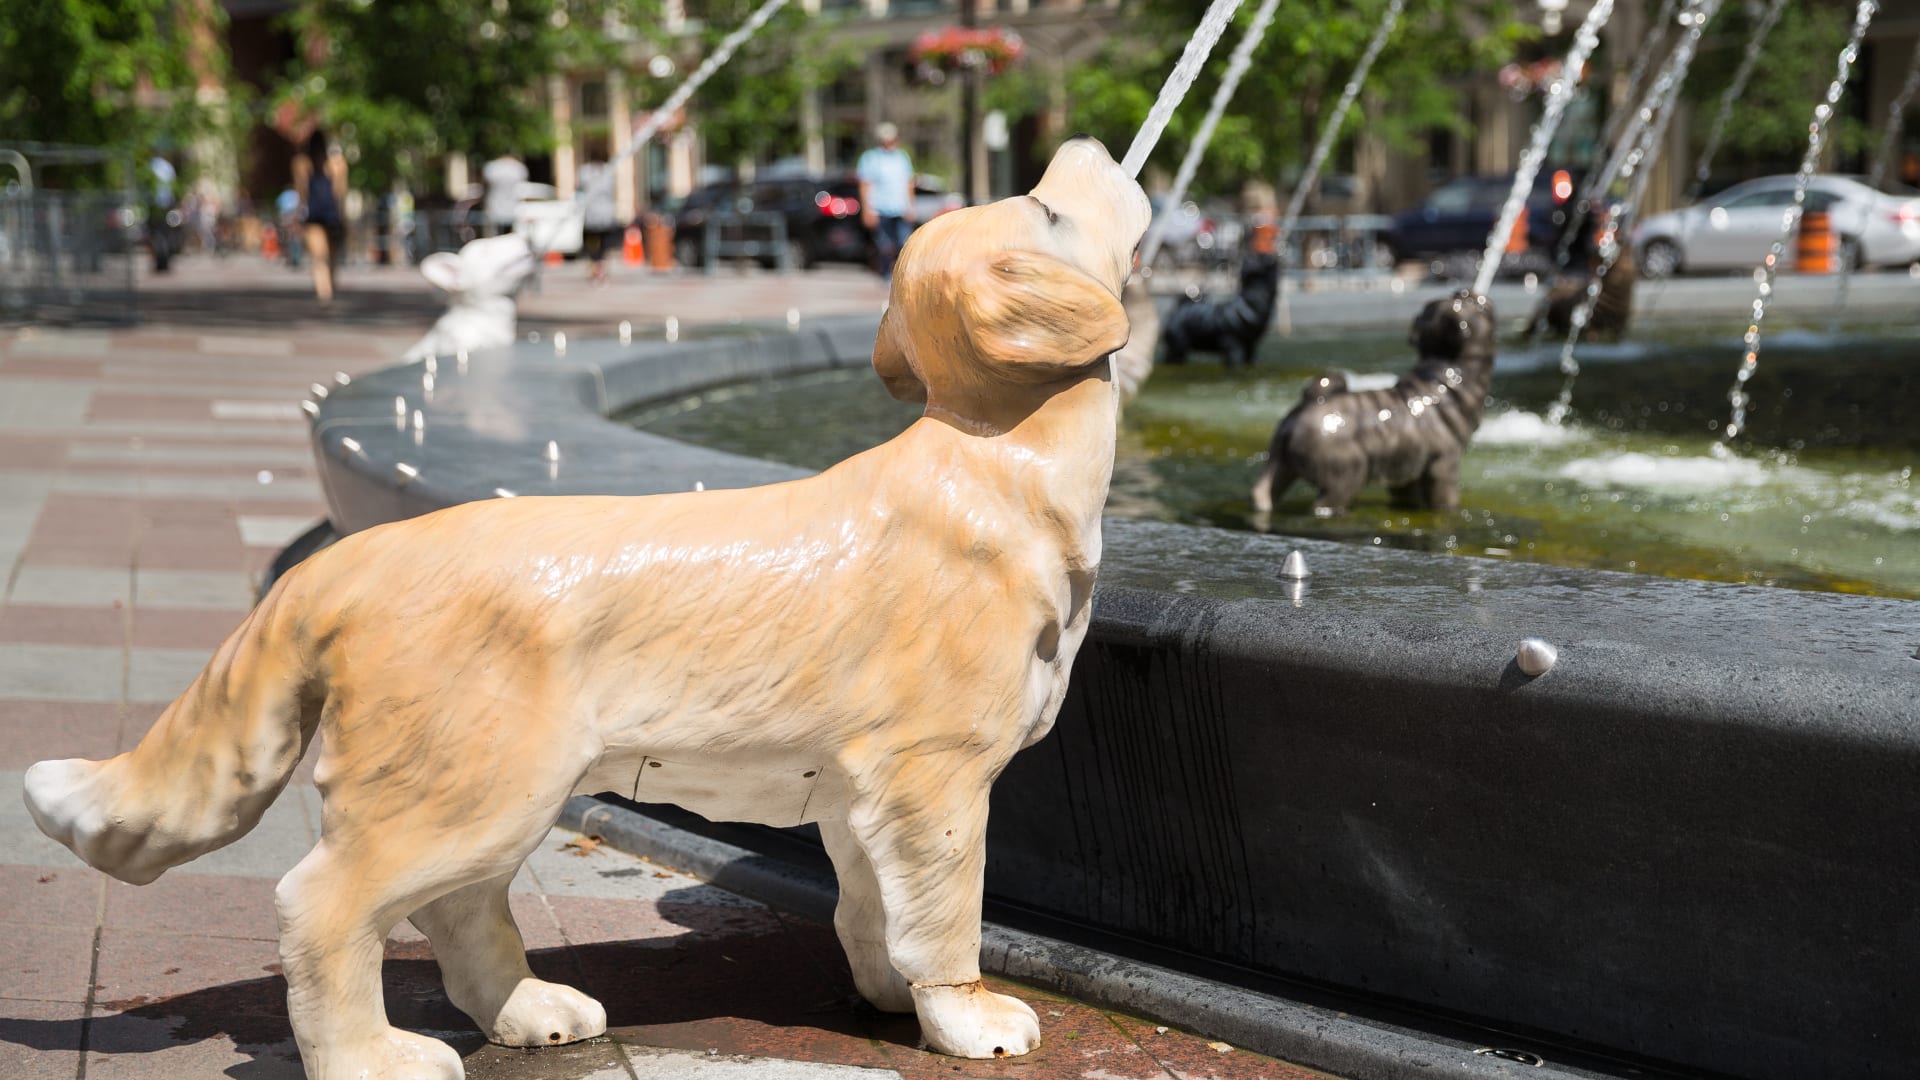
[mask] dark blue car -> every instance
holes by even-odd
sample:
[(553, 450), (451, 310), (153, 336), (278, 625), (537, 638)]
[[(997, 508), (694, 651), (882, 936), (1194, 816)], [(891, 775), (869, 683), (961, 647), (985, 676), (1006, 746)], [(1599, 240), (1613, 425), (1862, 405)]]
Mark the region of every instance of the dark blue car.
[[(1385, 239), (1397, 260), (1441, 258), (1459, 253), (1481, 253), (1514, 181), (1512, 172), (1500, 175), (1465, 177), (1452, 180), (1435, 189), (1421, 205), (1397, 214)], [(1537, 174), (1529, 197), (1527, 227), (1529, 249), (1550, 251), (1564, 222), (1566, 206), (1576, 187), (1576, 178), (1568, 170), (1544, 168)]]

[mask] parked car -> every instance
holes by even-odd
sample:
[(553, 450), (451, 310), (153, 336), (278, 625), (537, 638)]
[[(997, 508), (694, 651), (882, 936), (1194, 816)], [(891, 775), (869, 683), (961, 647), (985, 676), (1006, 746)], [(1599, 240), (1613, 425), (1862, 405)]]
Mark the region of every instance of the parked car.
[[(797, 269), (831, 261), (867, 263), (872, 254), (871, 236), (860, 220), (859, 184), (851, 174), (827, 177), (793, 176), (764, 179), (745, 186), (733, 181), (708, 185), (689, 194), (674, 213), (674, 249), (681, 266), (696, 267), (704, 264), (707, 222), (714, 214), (733, 215), (770, 211), (779, 213), (785, 223), (787, 256)], [(723, 240), (744, 239), (739, 226), (727, 226)], [(765, 266), (777, 265), (778, 252), (767, 251), (758, 258)]]
[[(1445, 258), (1453, 255), (1482, 253), (1514, 182), (1514, 173), (1463, 177), (1448, 182), (1433, 190), (1421, 204), (1395, 215), (1384, 239), (1396, 260)], [(1541, 168), (1526, 202), (1528, 248), (1547, 251), (1554, 244), (1566, 219), (1566, 205), (1577, 185), (1577, 178), (1570, 170)]]
[(944, 180), (936, 176), (916, 175), (914, 187), (913, 202), (916, 223), (923, 223), (943, 214), (966, 206), (966, 199), (958, 193), (949, 191)]
[(1179, 206), (1169, 209), (1164, 195), (1155, 195), (1149, 198), (1157, 228), (1161, 229), (1161, 245), (1154, 259), (1154, 273), (1167, 273), (1183, 266), (1217, 267), (1229, 263), (1236, 255), (1243, 224), (1233, 215), (1207, 213), (1195, 200), (1183, 201)]
[[(1761, 263), (1780, 234), (1783, 216), (1792, 202), (1796, 177), (1778, 174), (1737, 184), (1691, 207), (1651, 216), (1640, 223), (1633, 235), (1641, 275), (1654, 279), (1685, 271), (1720, 270), (1749, 270)], [(1839, 244), (1838, 257), (1853, 266), (1898, 265), (1920, 260), (1920, 191), (1895, 184), (1877, 192), (1856, 176), (1815, 175), (1808, 186), (1804, 210), (1826, 212)]]
[(564, 256), (578, 255), (583, 249), (583, 220), (573, 199), (559, 199), (553, 185), (524, 181), (520, 186), (520, 201), (514, 215), (514, 231), (524, 236), (535, 253), (558, 252)]

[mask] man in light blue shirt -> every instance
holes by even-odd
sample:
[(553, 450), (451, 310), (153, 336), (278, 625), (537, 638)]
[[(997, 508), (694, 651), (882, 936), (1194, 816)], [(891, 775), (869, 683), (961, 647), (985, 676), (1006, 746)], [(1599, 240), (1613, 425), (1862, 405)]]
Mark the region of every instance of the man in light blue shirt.
[(898, 130), (893, 123), (880, 123), (875, 132), (879, 145), (864, 152), (857, 165), (863, 222), (872, 233), (879, 259), (878, 269), (884, 279), (890, 280), (899, 251), (911, 229), (914, 218), (913, 197), (913, 170), (909, 155), (899, 147)]

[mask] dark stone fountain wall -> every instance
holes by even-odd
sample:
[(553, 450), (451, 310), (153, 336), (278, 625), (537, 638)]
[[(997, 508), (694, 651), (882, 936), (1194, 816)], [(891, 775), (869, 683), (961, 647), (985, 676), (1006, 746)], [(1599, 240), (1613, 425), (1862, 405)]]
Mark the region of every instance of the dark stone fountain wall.
[[(1700, 1070), (1763, 1078), (1920, 1076), (1920, 604), (1370, 549), (1110, 518), (1095, 619), (1055, 732), (1015, 760), (994, 791), (988, 892), (1006, 902), (1190, 955)], [(676, 345), (578, 345), (564, 361), (539, 345), (475, 358), (466, 377), (442, 363), (427, 402), (419, 364), (361, 379), (320, 404), (314, 442), (337, 524), (346, 532), (494, 493), (647, 492), (770, 482), (799, 470), (636, 433), (602, 419), (611, 411), (733, 380), (868, 362), (870, 319)], [(1558, 645), (1558, 666), (1530, 680), (1511, 661), (1525, 635)], [(1281, 581), (1276, 570), (1295, 547), (1315, 571), (1304, 587)], [(395, 396), (423, 412), (423, 437), (395, 419)]]

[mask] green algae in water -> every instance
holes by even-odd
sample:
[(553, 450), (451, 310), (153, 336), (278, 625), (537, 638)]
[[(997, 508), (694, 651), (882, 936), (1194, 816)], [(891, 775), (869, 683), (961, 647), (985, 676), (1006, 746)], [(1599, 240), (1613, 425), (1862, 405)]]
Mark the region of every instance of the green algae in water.
[[(1296, 485), (1269, 516), (1253, 513), (1247, 496), (1275, 424), (1296, 402), (1305, 379), (1333, 368), (1384, 384), (1411, 364), (1412, 352), (1401, 336), (1269, 339), (1250, 373), (1229, 373), (1210, 363), (1160, 369), (1122, 416), (1109, 514), (1368, 544), (1723, 581), (1920, 599), (1920, 423), (1920, 336), (1831, 337), (1788, 331), (1776, 335), (1751, 389), (1755, 402), (1746, 440), (1729, 453), (1713, 436), (1725, 419), (1725, 384), (1739, 341), (1728, 334), (1664, 333), (1662, 341), (1586, 347), (1572, 422), (1557, 429), (1540, 418), (1560, 386), (1552, 348), (1501, 351), (1489, 414), (1462, 464), (1462, 509), (1456, 514), (1394, 509), (1380, 486), (1367, 489), (1344, 518), (1316, 519), (1309, 489)], [(627, 421), (658, 435), (821, 470), (895, 435), (918, 417), (920, 408), (891, 400), (871, 372), (860, 368), (730, 386), (636, 411)]]

